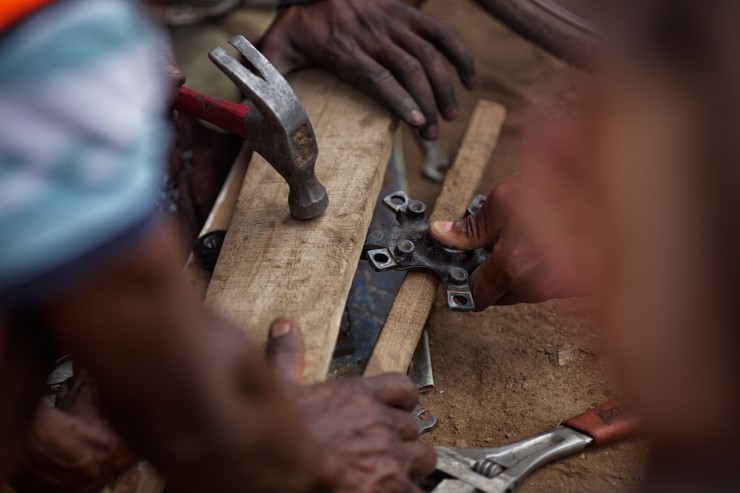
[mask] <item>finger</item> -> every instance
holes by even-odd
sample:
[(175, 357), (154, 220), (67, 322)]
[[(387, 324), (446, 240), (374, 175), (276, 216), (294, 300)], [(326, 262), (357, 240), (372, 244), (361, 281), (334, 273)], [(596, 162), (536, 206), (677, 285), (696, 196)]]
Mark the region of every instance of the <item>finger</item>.
[(416, 441), (419, 435), (419, 427), (416, 421), (411, 415), (411, 414), (403, 410), (392, 409), (394, 410), (391, 410), (398, 435), (403, 441)]
[(434, 95), (425, 71), (419, 60), (390, 41), (386, 43), (378, 43), (373, 40), (366, 48), (367, 52), (379, 63), (390, 70), (419, 107), (426, 121), (426, 125), (421, 130), (421, 136), (427, 140), (434, 140), (438, 137), (437, 114), (437, 109)]
[(494, 252), (487, 258), (485, 262), (474, 271), (470, 278), (470, 284), (473, 296), (476, 311), (481, 311), (495, 304), (509, 292), (509, 284), (506, 278), (503, 264), (500, 252), (494, 248)]
[(257, 43), (256, 46), (261, 53), (269, 60), (282, 75), (286, 75), (301, 68), (304, 68), (310, 65), (306, 57), (295, 48), (291, 40), (282, 34), (280, 27), (279, 20), (276, 20), (272, 27), (263, 36)]
[(267, 343), (266, 349), (268, 357), (272, 362), (277, 373), (283, 378), (292, 382), (300, 382), (304, 364), (304, 356), (305, 350), (303, 337), (296, 323), (289, 319), (283, 318), (279, 318), (272, 323), (270, 330), (270, 336)]
[(420, 129), (427, 125), (427, 121), (415, 100), (401, 85), (389, 70), (379, 64), (372, 58), (358, 47), (350, 52), (351, 56), (339, 61), (339, 67), (337, 71), (345, 80), (355, 84), (361, 89), (373, 96), (411, 126)]
[(413, 410), (418, 402), (419, 398), (418, 390), (414, 383), (406, 376), (396, 373), (390, 373), (373, 377), (362, 379), (361, 381), (365, 387), (369, 389), (378, 400), (389, 406), (409, 411)]
[(433, 447), (422, 442), (415, 442), (411, 443), (406, 443), (401, 445), (402, 453), (410, 459), (408, 475), (413, 479), (420, 479), (430, 474), (435, 471), (437, 459), (436, 454)]
[(445, 119), (451, 120), (459, 114), (453, 86), (446, 67), (436, 48), (431, 44), (411, 31), (404, 25), (399, 29), (394, 29), (392, 33), (394, 40), (421, 63), (434, 93), (437, 106)]
[(419, 10), (415, 10), (410, 15), (412, 29), (438, 48), (456, 68), (460, 78), (466, 88), (472, 89), (478, 84), (474, 61), (470, 53), (460, 40), (450, 28), (439, 23)]
[(456, 221), (433, 221), (429, 227), (430, 234), (433, 239), (447, 246), (464, 250), (470, 250), (480, 248), (484, 248), (490, 251), (498, 239), (501, 230), (505, 222), (505, 209), (496, 208), (491, 194), (476, 213)]

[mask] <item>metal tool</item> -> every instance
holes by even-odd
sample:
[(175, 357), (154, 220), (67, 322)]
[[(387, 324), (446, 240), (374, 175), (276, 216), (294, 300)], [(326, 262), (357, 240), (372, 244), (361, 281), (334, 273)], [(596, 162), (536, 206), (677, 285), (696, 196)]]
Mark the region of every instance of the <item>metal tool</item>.
[(411, 415), (415, 420), (419, 429), (418, 436), (425, 434), (430, 432), (438, 426), (438, 419), (436, 416), (429, 414), (426, 409), (420, 408), (412, 411)]
[(427, 329), (424, 329), (416, 349), (414, 353), (408, 375), (413, 380), (420, 392), (430, 391), (434, 386), (434, 380), (428, 333)]
[[(384, 197), (384, 204), (395, 213), (399, 225), (387, 228), (378, 228), (370, 231), (363, 247), (363, 255), (376, 271), (397, 270), (425, 270), (434, 272), (440, 277), (446, 289), (448, 307), (455, 311), (474, 311), (475, 307), (471, 290), (468, 281), (469, 275), (488, 257), (488, 252), (482, 249), (467, 251), (449, 248), (432, 239), (428, 231), (429, 221), (425, 215), (427, 208), (423, 202), (410, 199), (405, 192), (399, 191)], [(468, 207), (468, 213), (475, 213), (485, 200), (485, 196), (477, 196)]]
[(591, 445), (604, 445), (633, 435), (637, 432), (639, 423), (636, 417), (623, 402), (616, 400), (608, 402), (568, 420), (563, 425), (512, 444), (494, 448), (459, 448), (437, 447), (437, 470), (447, 477), (435, 487), (434, 493), (509, 493), (515, 490), (525, 476), (545, 464), (580, 451)]
[(47, 379), (42, 400), (46, 405), (53, 406), (56, 400), (56, 396), (60, 389), (63, 382), (73, 376), (74, 372), (74, 363), (71, 354), (67, 354), (57, 359), (53, 368)]
[(419, 138), (419, 142), (421, 143), (424, 156), (424, 162), (422, 168), (423, 175), (431, 180), (442, 183), (447, 171), (451, 164), (450, 156), (445, 152), (437, 141), (427, 141)]
[(310, 219), (321, 215), (328, 206), (327, 190), (317, 179), (314, 168), (319, 151), (312, 126), (304, 109), (289, 84), (261, 53), (242, 36), (234, 36), (229, 42), (245, 58), (247, 67), (219, 47), (211, 51), (209, 57), (240, 89), (251, 105), (246, 106), (220, 100), (203, 95), (185, 87), (180, 87), (173, 103), (173, 108), (209, 122), (238, 135), (249, 141), (254, 151), (261, 155), (288, 183), (290, 190), (288, 200), (292, 217), (299, 219)]

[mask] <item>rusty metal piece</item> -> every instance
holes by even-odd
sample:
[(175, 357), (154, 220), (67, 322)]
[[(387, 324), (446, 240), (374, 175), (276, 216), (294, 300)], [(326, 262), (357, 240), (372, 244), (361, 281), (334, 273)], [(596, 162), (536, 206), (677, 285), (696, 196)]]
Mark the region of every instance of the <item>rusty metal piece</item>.
[[(395, 213), (399, 225), (385, 228), (378, 228), (370, 231), (363, 246), (363, 256), (376, 271), (397, 270), (424, 270), (437, 273), (445, 287), (448, 306), (452, 311), (474, 311), (475, 307), (468, 280), (469, 276), (488, 257), (488, 252), (482, 249), (466, 251), (449, 248), (432, 239), (428, 231), (429, 221), (425, 215), (427, 208), (423, 202), (410, 199), (405, 192), (399, 191), (384, 197), (384, 204)], [(469, 206), (468, 212), (477, 211), (486, 197), (477, 196)]]

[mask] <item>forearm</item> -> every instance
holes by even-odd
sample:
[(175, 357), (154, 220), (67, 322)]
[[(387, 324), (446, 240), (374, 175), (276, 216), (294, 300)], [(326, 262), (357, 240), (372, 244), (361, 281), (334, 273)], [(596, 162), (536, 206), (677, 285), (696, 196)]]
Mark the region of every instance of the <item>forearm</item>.
[[(260, 352), (238, 330), (204, 309), (181, 277), (173, 234), (154, 233), (154, 238), (129, 254), (127, 259), (103, 271), (48, 307), (46, 319), (59, 343), (67, 347), (99, 379), (105, 405), (115, 426), (135, 449), (152, 460), (175, 483), (188, 490), (241, 491), (246, 484), (272, 491), (313, 491), (319, 472), (321, 454), (307, 450), (312, 444)], [(275, 478), (282, 480), (278, 486), (270, 483)], [(292, 434), (304, 438), (294, 442)], [(295, 467), (301, 474), (292, 474)]]
[(21, 321), (12, 320), (0, 314), (0, 438), (0, 484), (7, 475), (10, 469), (18, 458), (18, 451), (25, 437), (26, 431), (38, 405), (45, 378), (51, 366), (51, 355), (43, 339), (37, 336), (37, 327), (23, 326)]

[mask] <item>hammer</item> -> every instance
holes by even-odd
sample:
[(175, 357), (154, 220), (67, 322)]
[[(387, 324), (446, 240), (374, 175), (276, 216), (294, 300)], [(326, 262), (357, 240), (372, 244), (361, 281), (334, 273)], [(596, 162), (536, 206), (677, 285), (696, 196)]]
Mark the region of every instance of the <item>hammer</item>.
[(315, 218), (323, 213), (328, 205), (327, 191), (315, 176), (315, 164), (318, 153), (318, 147), (311, 123), (304, 109), (289, 84), (261, 53), (242, 36), (235, 36), (228, 41), (245, 59), (247, 66), (239, 62), (219, 46), (209, 53), (209, 59), (236, 84), (248, 101), (248, 106), (228, 102), (207, 96), (181, 86), (172, 105), (173, 109), (186, 113), (220, 127), (249, 141), (254, 151), (261, 155), (287, 182), (289, 189), (288, 201), (291, 214), (294, 218), (304, 220)]

